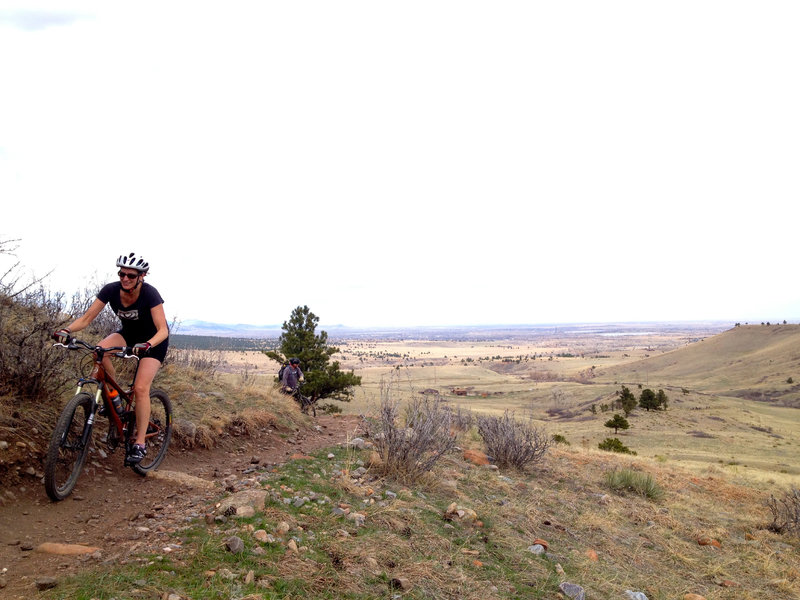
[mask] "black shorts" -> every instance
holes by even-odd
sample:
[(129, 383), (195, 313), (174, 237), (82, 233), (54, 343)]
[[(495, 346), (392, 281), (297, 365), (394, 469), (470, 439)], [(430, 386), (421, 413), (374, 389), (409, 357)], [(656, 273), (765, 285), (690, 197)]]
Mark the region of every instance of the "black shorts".
[[(150, 348), (147, 355), (144, 357), (150, 358), (154, 358), (158, 360), (163, 364), (168, 350), (169, 342), (169, 337), (157, 345)], [(117, 331), (124, 339), (124, 335), (121, 330)], [(126, 339), (126, 344), (130, 343)]]

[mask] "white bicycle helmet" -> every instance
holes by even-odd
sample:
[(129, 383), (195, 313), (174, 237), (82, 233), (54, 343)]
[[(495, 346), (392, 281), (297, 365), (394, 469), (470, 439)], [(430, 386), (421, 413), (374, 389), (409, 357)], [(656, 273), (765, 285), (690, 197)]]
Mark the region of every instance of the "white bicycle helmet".
[(134, 269), (142, 273), (146, 273), (149, 269), (149, 263), (144, 260), (141, 256), (138, 256), (132, 252), (127, 255), (122, 255), (117, 259), (116, 266)]

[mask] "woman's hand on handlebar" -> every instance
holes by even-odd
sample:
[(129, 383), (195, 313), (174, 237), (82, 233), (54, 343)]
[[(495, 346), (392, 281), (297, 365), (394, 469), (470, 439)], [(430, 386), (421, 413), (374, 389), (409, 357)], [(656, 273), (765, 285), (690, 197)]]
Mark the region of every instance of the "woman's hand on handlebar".
[(131, 350), (132, 354), (140, 358), (146, 356), (149, 352), (151, 345), (148, 341), (143, 343), (138, 343), (133, 346)]
[(53, 339), (54, 339), (59, 343), (64, 344), (68, 344), (70, 340), (70, 330), (66, 328), (63, 328), (56, 331), (52, 334)]

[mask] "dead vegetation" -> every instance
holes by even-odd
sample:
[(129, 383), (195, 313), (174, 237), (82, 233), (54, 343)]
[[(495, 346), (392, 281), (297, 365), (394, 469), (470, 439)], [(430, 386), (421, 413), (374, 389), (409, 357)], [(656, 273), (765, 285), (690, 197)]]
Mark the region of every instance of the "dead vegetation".
[(800, 535), (800, 489), (793, 488), (783, 493), (782, 497), (776, 498), (772, 494), (766, 503), (772, 515), (773, 519), (769, 527), (770, 530), (781, 534), (785, 533), (797, 536)]
[(378, 416), (365, 419), (365, 429), (381, 459), (379, 467), (384, 475), (405, 483), (415, 483), (427, 476), (433, 466), (441, 457), (455, 446), (457, 424), (460, 428), (464, 424), (463, 417), (456, 423), (453, 411), (434, 398), (427, 396), (412, 398), (406, 403), (401, 420), (401, 405), (391, 381), (384, 384)]
[(506, 411), (501, 417), (478, 415), (477, 420), (477, 428), (489, 454), (500, 468), (510, 468), (521, 470), (541, 460), (550, 446), (551, 439), (542, 428), (537, 426), (531, 421), (519, 421), (512, 412)]

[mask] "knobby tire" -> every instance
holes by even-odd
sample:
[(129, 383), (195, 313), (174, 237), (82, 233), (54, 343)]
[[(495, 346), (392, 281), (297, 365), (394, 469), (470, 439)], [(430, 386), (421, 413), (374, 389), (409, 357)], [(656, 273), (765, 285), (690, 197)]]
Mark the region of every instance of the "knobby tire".
[(82, 448), (80, 443), (85, 427), (93, 427), (87, 424), (94, 400), (90, 394), (83, 392), (73, 397), (67, 404), (59, 417), (52, 435), (45, 462), (44, 477), (47, 495), (54, 501), (59, 501), (67, 497), (75, 487), (86, 459), (91, 443), (91, 428), (86, 443)]
[(163, 460), (166, 455), (172, 434), (172, 408), (170, 400), (166, 392), (158, 389), (152, 389), (150, 395), (151, 411), (146, 444), (147, 454), (141, 462), (131, 467), (138, 474), (144, 476), (150, 471), (155, 470)]

